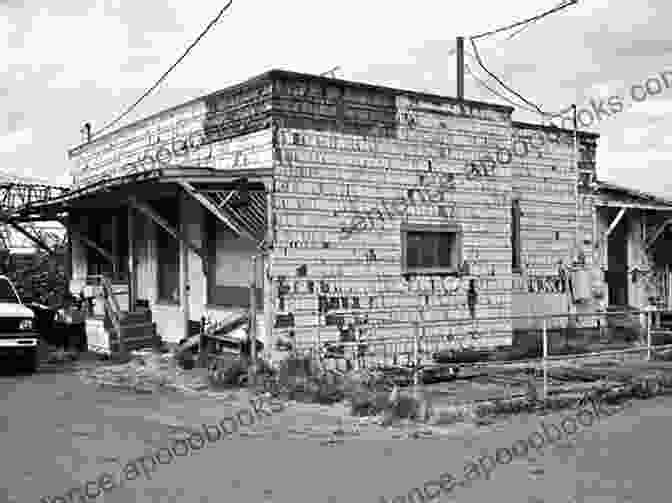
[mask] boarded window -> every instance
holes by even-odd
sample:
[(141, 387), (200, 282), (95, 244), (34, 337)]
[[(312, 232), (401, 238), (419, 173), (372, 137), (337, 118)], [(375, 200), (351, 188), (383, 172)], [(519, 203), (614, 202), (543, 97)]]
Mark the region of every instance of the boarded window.
[(521, 272), (521, 225), (520, 221), (521, 217), (520, 202), (517, 198), (512, 201), (511, 214), (511, 238), (512, 260), (512, 268), (513, 272)]
[(86, 236), (109, 253), (116, 263), (116, 275), (112, 263), (94, 248), (87, 246), (87, 259), (88, 275), (103, 275), (117, 282), (125, 282), (128, 278), (128, 247), (127, 224), (127, 211), (125, 207), (117, 210), (106, 210), (102, 212), (89, 212), (87, 216), (87, 223), (85, 228), (79, 221), (74, 221), (76, 228), (84, 230)]
[(440, 228), (434, 229), (408, 229), (402, 231), (405, 260), (404, 267), (405, 272), (420, 272), (424, 273), (441, 272), (457, 272), (461, 262), (461, 234), (457, 228), (451, 227), (450, 229)]
[[(112, 224), (109, 213), (91, 212), (87, 215), (86, 221), (85, 236), (105, 250), (111, 253), (112, 247)], [(109, 278), (113, 277), (113, 264), (99, 252), (91, 246), (86, 246), (87, 262), (87, 274), (91, 276), (103, 275)]]
[[(156, 228), (157, 261), (158, 301), (174, 303), (179, 303), (179, 277), (180, 273), (179, 256), (179, 242), (161, 227), (157, 225)], [(179, 214), (178, 201), (175, 199), (167, 199), (152, 203), (152, 207), (175, 229), (179, 229)]]
[[(258, 253), (255, 242), (243, 236), (238, 237), (223, 223), (209, 214), (207, 230), (207, 244), (209, 260), (208, 275), (208, 304), (213, 306), (250, 308), (250, 301), (251, 261), (253, 256)], [(257, 260), (257, 307), (261, 309), (263, 296), (263, 269), (261, 259)]]

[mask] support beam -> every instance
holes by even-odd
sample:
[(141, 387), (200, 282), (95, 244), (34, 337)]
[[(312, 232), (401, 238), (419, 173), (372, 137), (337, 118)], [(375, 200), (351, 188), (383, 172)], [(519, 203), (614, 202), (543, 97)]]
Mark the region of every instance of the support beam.
[(71, 234), (91, 248), (92, 248), (102, 255), (106, 260), (112, 264), (114, 264), (115, 260), (111, 252), (105, 249), (87, 237), (81, 232), (71, 226), (70, 229)]
[[(191, 336), (190, 329), (190, 322), (191, 318), (190, 311), (190, 288), (189, 265), (189, 249), (185, 240), (180, 240), (179, 254), (180, 270), (180, 287), (181, 307), (183, 314), (184, 331), (183, 336), (186, 340)], [(178, 195), (179, 201), (178, 203), (180, 216), (178, 225), (183, 235), (188, 237), (188, 226), (187, 217), (185, 216), (186, 200), (184, 193)], [(203, 348), (201, 348), (201, 355), (203, 355)]]
[(68, 290), (71, 288), (70, 285), (73, 278), (73, 260), (72, 241), (70, 227), (70, 223), (71, 219), (70, 215), (65, 215), (64, 220), (66, 233), (65, 234), (65, 248), (66, 252), (65, 265), (66, 275)]
[(202, 248), (194, 244), (179, 230), (173, 227), (150, 206), (145, 202), (139, 200), (133, 196), (128, 196), (128, 203), (134, 208), (147, 217), (157, 225), (162, 228), (175, 239), (182, 242), (193, 251), (205, 262), (207, 260), (207, 256)]
[(118, 219), (116, 214), (111, 214), (111, 244), (112, 248), (111, 253), (112, 257), (114, 257), (113, 264), (113, 275), (116, 281), (118, 277), (119, 269), (120, 264), (119, 264), (118, 241)]
[(604, 239), (607, 239), (612, 232), (618, 224), (624, 215), (626, 211), (627, 207), (622, 207), (614, 219), (609, 226), (604, 236)]
[(33, 242), (39, 247), (51, 254), (55, 251), (47, 246), (45, 242), (38, 237), (34, 236), (15, 222), (9, 220), (8, 224), (25, 236)]
[(234, 223), (214, 204), (206, 197), (195, 190), (193, 186), (186, 182), (178, 182), (179, 185), (192, 197), (196, 200), (216, 217), (226, 225), (238, 236), (244, 234), (255, 242), (258, 240), (245, 230), (240, 228)]
[(660, 237), (666, 229), (669, 224), (672, 223), (672, 218), (668, 219), (660, 225), (652, 237), (646, 244), (645, 249), (648, 250)]
[(128, 286), (129, 312), (134, 311), (137, 298), (136, 263), (135, 265), (135, 237), (134, 214), (133, 209), (129, 204), (127, 207), (127, 229), (128, 251)]

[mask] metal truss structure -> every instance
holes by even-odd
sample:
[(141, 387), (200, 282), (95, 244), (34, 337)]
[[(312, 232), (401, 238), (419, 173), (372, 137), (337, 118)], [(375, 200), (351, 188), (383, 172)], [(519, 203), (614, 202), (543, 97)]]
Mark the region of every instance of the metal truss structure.
[[(4, 217), (0, 223), (0, 249), (17, 250), (31, 250), (35, 248), (36, 242), (28, 236), (33, 236), (52, 249), (66, 244), (67, 234), (63, 226), (58, 222), (30, 222), (22, 223), (14, 222), (10, 223), (7, 216), (19, 208), (60, 196), (67, 192), (68, 188), (40, 183), (33, 183), (26, 181), (0, 181), (0, 214)], [(22, 231), (17, 229), (18, 225)]]

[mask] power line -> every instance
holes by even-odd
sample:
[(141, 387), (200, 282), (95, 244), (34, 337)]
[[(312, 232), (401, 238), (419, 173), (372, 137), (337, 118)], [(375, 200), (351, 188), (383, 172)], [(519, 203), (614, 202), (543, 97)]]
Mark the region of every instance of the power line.
[[(528, 105), (534, 108), (536, 113), (538, 113), (543, 117), (556, 117), (562, 115), (562, 111), (560, 114), (552, 114), (544, 111), (535, 103), (527, 99), (521, 94), (506, 84), (503, 80), (488, 69), (485, 65), (481, 57), (475, 42), (476, 39), (496, 34), (522, 25), (523, 27), (512, 35), (509, 39), (521, 32), (528, 25), (569, 6), (578, 3), (578, 0), (567, 0), (555, 7), (538, 15), (489, 32), (482, 33), (471, 37), (469, 39), (474, 50), (474, 56), (479, 66), (502, 87), (510, 93), (514, 95)], [(512, 102), (492, 90), (485, 83), (481, 82), (487, 89), (512, 104)], [(473, 72), (469, 72), (473, 77)]]
[(551, 14), (561, 10), (565, 8), (578, 3), (578, 0), (568, 0), (555, 7), (536, 16), (514, 23), (510, 25), (487, 32), (483, 33), (470, 37), (472, 40), (489, 36), (493, 35), (500, 32), (509, 30), (518, 26), (536, 21)]
[(519, 103), (515, 102), (506, 96), (493, 89), (486, 83), (478, 77), (476, 75), (471, 69), (468, 64), (465, 63), (466, 70), (469, 74), (480, 86), (484, 88), (492, 94), (498, 97), (513, 106), (519, 108), (532, 112), (536, 113), (537, 111), (532, 108), (522, 105)]
[[(507, 40), (511, 40), (512, 39), (527, 28), (529, 27), (535, 22), (539, 21), (542, 18), (537, 18), (524, 25), (519, 29), (508, 37), (507, 36)], [(566, 3), (564, 2), (560, 2), (562, 3), (558, 5), (558, 7), (563, 6), (564, 9), (563, 3)]]
[[(470, 67), (465, 63), (466, 70), (473, 79), (482, 87), (488, 91), (493, 95), (498, 97), (513, 106), (533, 113), (539, 113), (539, 110), (535, 109), (512, 100), (507, 96), (497, 91), (488, 85), (485, 81), (478, 77)], [(557, 113), (543, 112), (543, 116), (550, 122), (550, 120), (564, 115), (569, 111), (573, 109), (571, 105)], [(473, 53), (465, 51), (472, 59), (476, 59)]]
[(117, 123), (127, 115), (143, 100), (157, 88), (173, 69), (177, 67), (188, 54), (200, 41), (207, 33), (220, 19), (223, 14), (231, 5), (234, 0), (229, 0), (229, 2), (221, 9), (217, 15), (205, 28), (196, 39), (192, 42), (178, 59), (156, 82), (153, 86), (146, 91), (130, 106), (118, 117), (91, 135), (93, 136), (98, 136), (98, 135), (112, 126)]
[(539, 106), (532, 102), (528, 100), (519, 93), (507, 85), (496, 75), (487, 68), (484, 64), (481, 58), (476, 45), (474, 38), (470, 38), (470, 41), (474, 50), (476, 60), (479, 65), (486, 73), (500, 84), (504, 88), (516, 96), (520, 99), (525, 103), (535, 108), (540, 115), (544, 116), (547, 114)]

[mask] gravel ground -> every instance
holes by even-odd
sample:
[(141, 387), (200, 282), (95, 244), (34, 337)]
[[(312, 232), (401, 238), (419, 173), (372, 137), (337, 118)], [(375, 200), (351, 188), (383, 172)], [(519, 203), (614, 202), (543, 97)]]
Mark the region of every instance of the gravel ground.
[[(287, 409), (226, 440), (210, 445), (198, 453), (159, 467), (151, 480), (140, 478), (97, 499), (107, 502), (150, 501), (209, 502), (270, 502), (325, 501), (330, 503), (392, 500), (446, 471), (461, 475), (465, 462), (529, 436), (542, 420), (560, 423), (561, 414), (540, 417), (522, 415), (485, 427), (462, 424), (437, 428), (407, 425), (386, 429), (348, 416), (344, 406), (327, 407), (289, 403)], [(121, 463), (165, 445), (183, 428), (198, 428), (201, 423), (212, 423), (242, 408), (247, 394), (224, 394), (219, 398), (186, 397), (177, 393), (137, 394), (96, 388), (72, 373), (53, 371), (30, 376), (2, 376), (0, 384), (0, 501), (38, 501), (42, 496), (63, 494), (67, 489), (107, 471), (117, 473)], [(670, 452), (666, 440), (667, 419), (672, 412), (672, 398), (660, 397), (645, 401), (634, 401), (626, 411), (579, 432), (573, 441), (562, 441), (539, 456), (534, 454), (497, 468), (489, 481), (474, 482), (472, 487), (455, 489), (456, 501), (541, 502), (655, 502), (665, 500), (665, 474)]]

